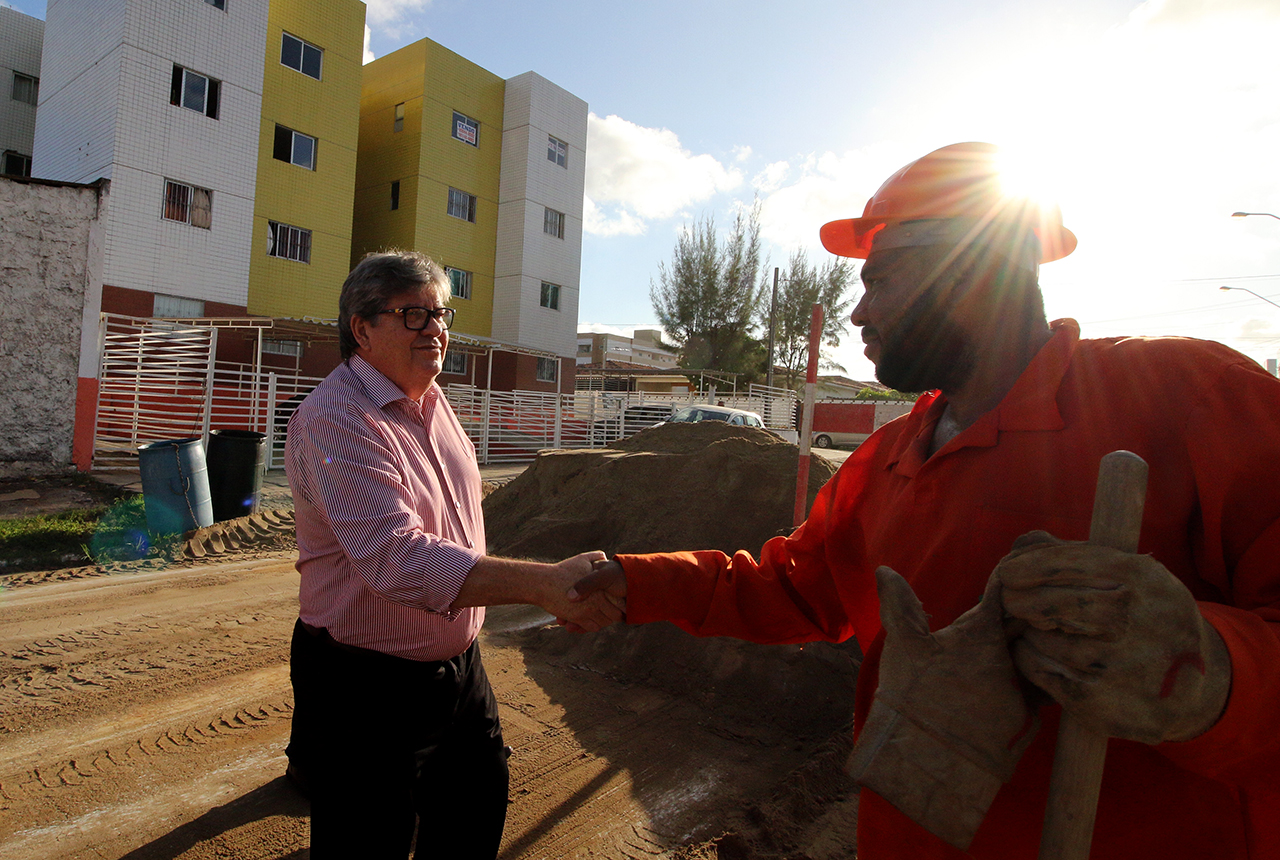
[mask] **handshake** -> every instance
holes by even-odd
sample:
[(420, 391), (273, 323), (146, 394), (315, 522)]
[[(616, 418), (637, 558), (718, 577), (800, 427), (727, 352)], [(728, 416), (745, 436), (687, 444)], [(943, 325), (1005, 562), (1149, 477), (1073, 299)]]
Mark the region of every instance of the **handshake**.
[(594, 632), (625, 619), (626, 609), (626, 581), (621, 566), (615, 561), (609, 561), (603, 552), (593, 551), (569, 558), (553, 566), (559, 569), (547, 594), (547, 600), (539, 605), (556, 616), (559, 623), (572, 632)]

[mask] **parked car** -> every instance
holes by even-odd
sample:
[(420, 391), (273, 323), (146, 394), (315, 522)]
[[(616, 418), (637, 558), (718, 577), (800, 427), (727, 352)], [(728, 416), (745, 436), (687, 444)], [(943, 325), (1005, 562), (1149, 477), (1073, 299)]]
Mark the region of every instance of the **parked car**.
[(720, 421), (737, 426), (748, 426), (762, 429), (766, 429), (760, 415), (754, 412), (710, 405), (691, 405), (676, 410), (664, 423), (690, 423), (702, 421)]
[(625, 408), (621, 416), (597, 420), (592, 426), (592, 438), (595, 443), (604, 444), (633, 434), (641, 430), (662, 422), (670, 417), (674, 408), (672, 404), (653, 403), (633, 405)]

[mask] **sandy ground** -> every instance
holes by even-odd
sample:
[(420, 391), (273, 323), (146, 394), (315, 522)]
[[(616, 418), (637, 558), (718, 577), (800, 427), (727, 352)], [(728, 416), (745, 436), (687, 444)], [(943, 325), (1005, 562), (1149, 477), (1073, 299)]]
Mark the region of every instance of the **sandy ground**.
[[(308, 851), (308, 806), (283, 777), (292, 703), (287, 664), (288, 640), (297, 609), (297, 578), (290, 549), (278, 541), (285, 516), (205, 539), (203, 556), (169, 564), (70, 569), (7, 579), (0, 593), (0, 856), (7, 858), (306, 858)], [(852, 858), (857, 796), (842, 774), (858, 657), (855, 649), (833, 646), (753, 646), (730, 640), (695, 640), (666, 625), (614, 629), (586, 637), (567, 634), (529, 606), (492, 608), (482, 639), (483, 655), (500, 702), (507, 741), (513, 747), (511, 801), (502, 858)]]

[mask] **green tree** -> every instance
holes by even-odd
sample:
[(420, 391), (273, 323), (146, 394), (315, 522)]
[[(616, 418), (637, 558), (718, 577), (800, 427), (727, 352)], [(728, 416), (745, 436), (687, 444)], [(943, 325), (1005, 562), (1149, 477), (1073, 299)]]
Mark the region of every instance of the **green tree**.
[(758, 200), (749, 211), (739, 213), (729, 234), (721, 240), (710, 215), (682, 228), (669, 263), (660, 263), (657, 281), (651, 281), (650, 298), (656, 315), (672, 347), (681, 354), (680, 366), (690, 370), (709, 369), (743, 373), (742, 383), (758, 379), (762, 371), (760, 342), (754, 333), (765, 291), (759, 281), (761, 265), (760, 206)]
[[(820, 344), (829, 348), (837, 347), (846, 328), (852, 297), (847, 297), (856, 272), (846, 258), (837, 258), (819, 266), (810, 265), (805, 250), (797, 250), (791, 256), (788, 267), (780, 276), (774, 318), (774, 365), (785, 369), (785, 387), (796, 388), (803, 381), (808, 359), (808, 344), (812, 304), (822, 304), (823, 322)], [(820, 367), (843, 372), (843, 368), (832, 359), (828, 351), (821, 350), (819, 362)], [(763, 322), (767, 330), (769, 309), (766, 301), (763, 310)]]

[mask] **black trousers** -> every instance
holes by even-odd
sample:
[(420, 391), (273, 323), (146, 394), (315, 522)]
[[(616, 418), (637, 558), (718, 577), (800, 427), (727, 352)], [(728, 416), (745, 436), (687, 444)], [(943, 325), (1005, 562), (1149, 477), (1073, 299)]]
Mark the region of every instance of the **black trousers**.
[(296, 700), (288, 757), (307, 782), (311, 798), (311, 857), (315, 860), (330, 858), (407, 858), (418, 819), (416, 860), (431, 858), (495, 859), (505, 823), (509, 777), (496, 702), (475, 643), (464, 653), (444, 662), (424, 663), (341, 645), (296, 623), (291, 648), (291, 679)]

